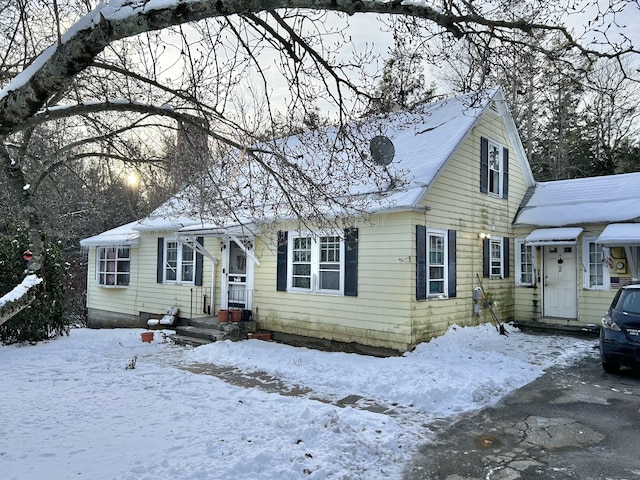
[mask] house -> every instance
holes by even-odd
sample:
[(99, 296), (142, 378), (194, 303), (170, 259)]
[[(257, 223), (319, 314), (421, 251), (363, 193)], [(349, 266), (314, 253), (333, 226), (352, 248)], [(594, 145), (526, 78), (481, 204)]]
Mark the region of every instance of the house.
[(369, 192), (372, 199), (366, 212), (349, 217), (339, 231), (307, 230), (285, 216), (259, 219), (239, 215), (227, 222), (210, 221), (190, 212), (178, 195), (146, 218), (84, 240), (80, 243), (90, 251), (87, 294), (88, 322), (90, 327), (144, 326), (149, 315), (162, 313), (170, 306), (178, 306), (180, 320), (214, 316), (220, 309), (240, 309), (251, 313), (259, 328), (273, 333), (275, 339), (291, 342), (319, 342), (335, 347), (391, 354), (408, 351), (420, 343), (445, 332), (451, 324), (472, 325), (492, 320), (489, 312), (477, 296), (480, 278), (499, 320), (508, 321), (514, 316), (514, 217), (534, 180), (502, 91), (498, 87), (480, 95), (468, 94), (428, 104), (421, 113), (399, 113), (402, 123), (389, 116), (377, 136), (385, 150), (382, 165), (397, 178), (382, 193), (366, 183), (358, 185), (360, 196)]
[(515, 267), (516, 283), (514, 317), (521, 323), (541, 324), (569, 329), (581, 329), (598, 326), (617, 289), (629, 283), (640, 281), (640, 172), (616, 175), (547, 182), (540, 183), (530, 188), (514, 221)]

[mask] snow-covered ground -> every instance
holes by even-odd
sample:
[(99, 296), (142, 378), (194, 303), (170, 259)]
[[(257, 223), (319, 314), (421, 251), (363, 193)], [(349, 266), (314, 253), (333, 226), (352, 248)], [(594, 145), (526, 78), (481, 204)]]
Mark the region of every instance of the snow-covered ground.
[[(399, 479), (413, 451), (433, 435), (432, 427), (496, 402), (507, 393), (535, 379), (552, 365), (566, 365), (585, 355), (593, 355), (594, 341), (558, 336), (534, 336), (511, 330), (508, 337), (500, 336), (492, 326), (452, 327), (448, 333), (399, 358), (378, 358), (342, 353), (329, 353), (256, 340), (217, 343), (193, 349), (173, 345), (156, 332), (154, 343), (142, 343), (139, 330), (73, 330), (70, 336), (34, 346), (0, 346), (0, 472), (4, 480), (113, 479), (159, 480), (192, 479)], [(282, 380), (282, 392), (227, 383), (214, 375), (194, 373), (181, 367), (202, 362), (238, 368), (236, 377), (257, 372)], [(304, 393), (297, 395), (283, 393), (295, 386)], [(136, 357), (135, 368), (128, 368)]]

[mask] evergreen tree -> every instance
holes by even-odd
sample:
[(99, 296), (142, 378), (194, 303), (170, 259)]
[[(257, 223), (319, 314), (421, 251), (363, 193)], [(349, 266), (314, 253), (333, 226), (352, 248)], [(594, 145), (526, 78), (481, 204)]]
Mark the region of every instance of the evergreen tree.
[[(43, 266), (42, 274), (43, 282), (40, 293), (34, 302), (0, 327), (0, 339), (3, 343), (30, 342), (35, 342), (57, 337), (68, 332), (69, 326), (65, 314), (64, 290), (62, 281), (66, 273), (66, 263), (61, 260), (61, 243), (48, 242), (46, 246), (47, 261)], [(0, 291), (5, 292), (9, 291), (22, 280), (25, 267), (23, 252), (27, 251), (29, 247), (27, 232), (22, 228), (6, 224), (0, 227)]]
[(532, 157), (530, 160), (532, 169), (537, 180), (542, 181), (573, 178), (582, 176), (577, 166), (583, 152), (585, 118), (581, 113), (581, 104), (584, 93), (583, 83), (585, 78), (580, 70), (577, 71), (561, 64), (548, 65), (544, 70), (545, 83), (542, 90), (543, 94), (540, 100), (540, 108), (538, 112), (537, 125), (534, 132)]
[(381, 77), (370, 104), (370, 113), (386, 113), (396, 110), (409, 110), (433, 97), (433, 86), (427, 88), (424, 72), (423, 57), (417, 48), (412, 45), (409, 38), (400, 36), (396, 33), (394, 37), (395, 44), (389, 56), (385, 61)]

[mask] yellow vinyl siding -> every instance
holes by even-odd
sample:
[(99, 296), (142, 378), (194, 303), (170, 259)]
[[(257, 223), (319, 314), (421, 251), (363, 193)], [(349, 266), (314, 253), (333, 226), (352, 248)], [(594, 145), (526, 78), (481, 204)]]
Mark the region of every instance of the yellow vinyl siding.
[[(577, 319), (570, 320), (555, 318), (546, 318), (542, 317), (543, 305), (543, 277), (535, 287), (514, 287), (515, 321), (532, 321), (561, 326), (570, 325), (576, 326), (599, 325), (603, 315), (608, 309), (617, 289), (613, 287), (608, 290), (592, 290), (584, 287), (584, 277), (586, 273), (586, 268), (583, 264), (583, 238), (588, 237), (597, 237), (602, 231), (606, 224), (584, 226), (584, 230), (578, 239), (577, 248), (577, 283), (576, 287), (577, 303)], [(536, 272), (538, 277), (542, 277), (543, 254), (542, 246), (537, 252)], [(518, 227), (516, 231), (519, 238), (525, 238), (534, 228)]]
[(138, 276), (133, 270), (136, 267), (139, 256), (139, 250), (136, 248), (130, 248), (130, 261), (131, 269), (129, 286), (115, 288), (98, 286), (96, 280), (96, 249), (92, 247), (89, 251), (88, 262), (87, 301), (87, 307), (90, 308), (128, 315), (135, 315), (136, 313), (134, 306), (137, 286), (139, 281)]
[[(514, 269), (512, 220), (527, 187), (513, 148), (497, 116), (489, 111), (488, 119), (480, 122), (467, 138), (430, 188), (422, 203), (431, 209), (426, 212), (399, 212), (377, 215), (359, 225), (358, 297), (328, 296), (275, 291), (276, 268), (274, 255), (265, 259), (256, 275), (256, 305), (259, 310), (260, 327), (295, 334), (404, 350), (443, 332), (453, 323), (463, 325), (491, 321), (490, 313), (483, 308), (479, 317), (473, 314), (472, 290), (478, 286), (476, 274), (482, 275), (482, 241), (477, 237), (480, 231), (510, 239), (510, 277), (499, 280), (482, 279), (486, 290), (494, 301), (494, 309), (503, 322), (513, 319), (513, 275)], [(416, 224), (444, 230), (452, 229), (457, 231), (457, 298), (416, 300), (415, 284), (416, 272)], [(509, 199), (496, 198), (480, 192), (480, 136), (485, 136), (500, 142), (509, 149)]]
[[(179, 316), (187, 318), (194, 318), (208, 316), (202, 310), (202, 294), (209, 296), (211, 281), (211, 274), (212, 262), (207, 258), (203, 258), (203, 285), (159, 283), (156, 282), (157, 261), (157, 237), (165, 237), (165, 242), (173, 237), (172, 232), (158, 232), (154, 234), (146, 234), (141, 237), (140, 245), (141, 253), (140, 271), (146, 272), (145, 279), (141, 286), (137, 300), (137, 308), (139, 312), (164, 312), (168, 306), (177, 306), (180, 312)], [(215, 255), (220, 253), (218, 238), (204, 237), (204, 247)], [(219, 289), (219, 279), (216, 279), (216, 288)], [(216, 291), (216, 298), (219, 298), (219, 291)]]
[[(492, 321), (490, 313), (485, 307), (478, 316), (473, 314), (473, 289), (479, 286), (476, 274), (481, 277), (486, 293), (495, 301), (493, 307), (501, 323), (509, 321), (514, 317), (514, 308), (512, 299), (515, 265), (512, 222), (520, 202), (527, 189), (527, 183), (518, 163), (515, 150), (495, 113), (490, 111), (472, 131), (443, 170), (435, 183), (429, 190), (422, 203), (431, 209), (424, 215), (416, 214), (415, 222), (431, 228), (456, 230), (457, 292), (456, 298), (416, 301), (414, 296), (414, 345), (442, 333), (452, 324), (469, 325)], [(496, 198), (480, 191), (480, 140), (482, 136), (496, 140), (509, 149), (509, 160), (508, 199)], [(482, 278), (483, 257), (482, 240), (477, 236), (481, 232), (489, 233), (494, 237), (506, 237), (510, 239), (510, 277), (501, 280)]]
[[(262, 234), (254, 241), (254, 252), (261, 264), (254, 269), (252, 311), (259, 328), (282, 333), (405, 351), (445, 331), (451, 324), (466, 325), (490, 321), (489, 312), (483, 308), (479, 316), (473, 313), (473, 289), (479, 285), (475, 274), (482, 276), (483, 253), (481, 240), (477, 235), (481, 231), (510, 239), (510, 277), (498, 280), (482, 279), (487, 293), (492, 296), (498, 317), (505, 322), (513, 318), (514, 251), (512, 221), (527, 187), (527, 182), (500, 117), (489, 109), (470, 132), (430, 186), (420, 205), (412, 210), (381, 213), (354, 220), (351, 224), (358, 228), (358, 296), (350, 296), (277, 291), (277, 230), (296, 231), (298, 224), (264, 226)], [(135, 264), (132, 257), (132, 282), (137, 286), (121, 295), (122, 300), (97, 301), (92, 294), (92, 302), (107, 310), (126, 304), (128, 312), (163, 312), (168, 306), (177, 305), (183, 317), (203, 315), (198, 307), (191, 310), (191, 290), (197, 298), (210, 293), (212, 262), (204, 258), (203, 287), (156, 284), (157, 236), (171, 238), (173, 233), (158, 234), (145, 232), (141, 236)], [(416, 225), (443, 230), (456, 230), (457, 294), (455, 298), (416, 300)], [(480, 192), (480, 136), (498, 141), (509, 149), (509, 182), (508, 199), (496, 198)], [(215, 270), (215, 314), (221, 303), (221, 264)], [(205, 237), (205, 248), (220, 258), (220, 238)]]
[[(143, 233), (140, 237), (138, 248), (131, 248), (131, 261), (130, 284), (128, 288), (105, 288), (96, 286), (94, 281), (89, 280), (88, 285), (87, 306), (92, 309), (103, 310), (131, 315), (138, 315), (142, 312), (159, 314), (165, 312), (168, 307), (175, 306), (179, 307), (179, 316), (186, 318), (207, 316), (202, 311), (202, 294), (210, 295), (211, 275), (212, 262), (205, 257), (203, 261), (203, 286), (168, 284), (156, 283), (157, 259), (157, 237), (171, 238), (174, 234), (170, 232), (158, 232), (156, 233)], [(91, 248), (89, 258), (89, 279), (95, 278), (95, 248)], [(220, 252), (218, 240), (210, 237), (205, 237), (205, 247), (214, 252)], [(216, 283), (216, 298), (219, 299), (219, 287), (217, 278)]]
[[(258, 320), (261, 328), (292, 334), (345, 342), (356, 342), (367, 345), (407, 350), (411, 327), (408, 317), (412, 295), (415, 296), (411, 265), (407, 257), (413, 256), (411, 215), (406, 212), (373, 216), (358, 224), (358, 297), (276, 291), (276, 255), (266, 255), (262, 258), (260, 268), (256, 269), (254, 305), (258, 308)], [(275, 245), (257, 247), (266, 252), (274, 251)]]

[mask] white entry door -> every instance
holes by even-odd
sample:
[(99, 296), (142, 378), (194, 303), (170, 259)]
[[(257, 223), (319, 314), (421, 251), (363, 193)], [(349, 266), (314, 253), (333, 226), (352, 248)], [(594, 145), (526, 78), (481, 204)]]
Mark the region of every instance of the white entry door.
[(544, 247), (544, 259), (543, 272), (544, 276), (543, 293), (543, 316), (554, 317), (577, 319), (577, 249), (575, 245), (550, 245)]
[(251, 309), (252, 298), (253, 270), (253, 262), (248, 261), (245, 251), (233, 239), (227, 239), (224, 243), (225, 247), (223, 255), (222, 284), (222, 307), (229, 309)]

